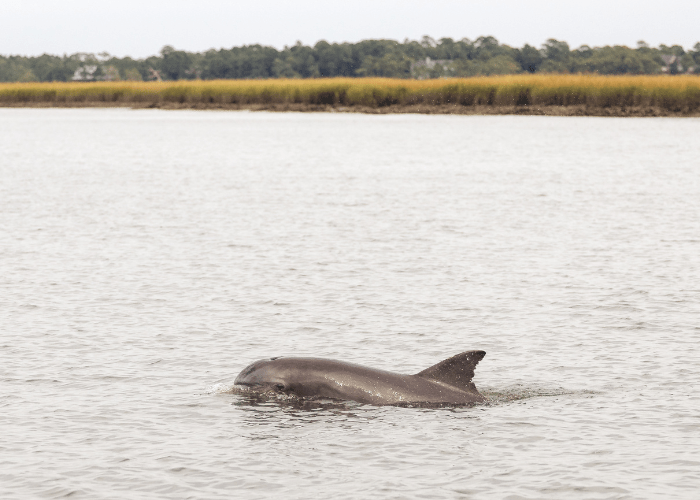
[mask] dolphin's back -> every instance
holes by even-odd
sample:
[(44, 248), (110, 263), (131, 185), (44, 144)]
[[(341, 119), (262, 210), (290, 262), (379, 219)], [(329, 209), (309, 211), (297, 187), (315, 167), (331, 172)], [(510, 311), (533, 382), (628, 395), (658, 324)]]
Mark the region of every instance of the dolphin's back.
[(459, 404), (485, 401), (471, 381), (474, 374), (474, 368), (485, 353), (481, 351), (469, 351), (443, 361), (415, 375), (405, 375), (340, 361), (315, 358), (282, 358), (275, 360), (291, 379), (290, 389), (300, 396), (318, 396), (350, 400), (378, 405), (406, 403), (452, 403)]

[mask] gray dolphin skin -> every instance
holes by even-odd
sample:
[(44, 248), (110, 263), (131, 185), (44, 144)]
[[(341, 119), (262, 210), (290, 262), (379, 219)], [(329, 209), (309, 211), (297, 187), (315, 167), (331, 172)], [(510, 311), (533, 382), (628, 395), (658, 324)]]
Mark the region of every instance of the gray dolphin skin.
[(345, 362), (318, 358), (282, 357), (259, 360), (243, 369), (233, 384), (255, 392), (273, 392), (304, 397), (319, 397), (353, 401), (375, 405), (394, 405), (408, 403), (447, 404), (467, 404), (487, 401), (477, 390), (472, 381), (475, 367), (485, 355), (485, 351), (468, 351), (449, 358), (414, 375), (404, 375)]

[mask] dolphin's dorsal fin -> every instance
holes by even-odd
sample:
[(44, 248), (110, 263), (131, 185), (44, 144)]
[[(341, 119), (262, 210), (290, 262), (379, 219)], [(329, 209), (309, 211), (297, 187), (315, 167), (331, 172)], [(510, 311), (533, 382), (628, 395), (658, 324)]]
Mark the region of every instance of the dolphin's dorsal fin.
[(475, 350), (477, 351), (468, 351), (454, 356), (440, 362), (418, 373), (418, 376), (446, 384), (462, 390), (471, 390), (476, 391), (476, 386), (471, 382), (474, 375), (474, 371), (476, 366), (485, 355), (484, 351)]

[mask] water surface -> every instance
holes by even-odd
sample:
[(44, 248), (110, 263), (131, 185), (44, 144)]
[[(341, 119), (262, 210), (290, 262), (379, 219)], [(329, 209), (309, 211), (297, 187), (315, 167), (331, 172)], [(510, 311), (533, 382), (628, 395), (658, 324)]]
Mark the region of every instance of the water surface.
[[(4, 498), (340, 498), (696, 498), (700, 483), (700, 355), (700, 119), (649, 119), (248, 113), (106, 109), (0, 109), (0, 495)], [(251, 398), (226, 392), (239, 370), (258, 358), (280, 355), (328, 357), (411, 374), (448, 357), (472, 348), (487, 351), (474, 380), (492, 403), (469, 408), (397, 408), (318, 400), (309, 404)]]

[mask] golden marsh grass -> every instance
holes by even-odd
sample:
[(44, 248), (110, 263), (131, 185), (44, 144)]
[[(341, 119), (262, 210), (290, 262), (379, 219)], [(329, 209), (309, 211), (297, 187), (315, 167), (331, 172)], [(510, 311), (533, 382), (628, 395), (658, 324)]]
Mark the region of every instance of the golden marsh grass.
[(677, 113), (692, 113), (700, 110), (700, 76), (689, 75), (673, 76), (525, 75), (509, 75), (460, 79), (412, 80), (373, 78), (360, 79), (346, 78), (300, 80), (279, 79), (269, 80), (234, 80), (154, 82), (34, 83), (0, 83), (0, 106), (77, 106), (86, 105), (160, 106), (172, 104), (196, 107), (224, 107), (232, 105), (309, 105), (381, 108), (396, 106), (434, 106), (441, 105), (464, 106), (583, 106), (593, 108), (624, 107), (654, 107)]

